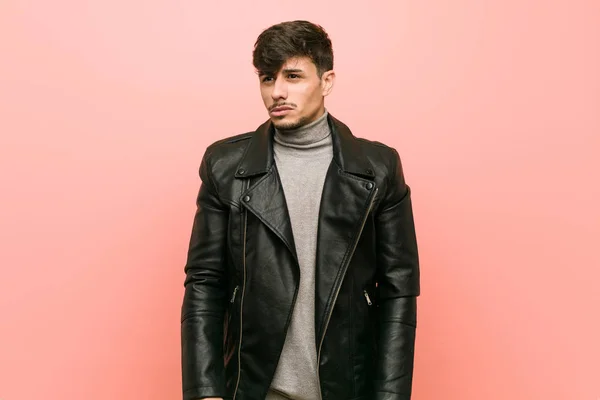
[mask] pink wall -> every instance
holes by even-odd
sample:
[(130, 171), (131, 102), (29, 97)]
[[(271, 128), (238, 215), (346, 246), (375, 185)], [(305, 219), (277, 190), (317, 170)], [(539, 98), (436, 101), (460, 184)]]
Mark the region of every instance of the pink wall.
[(333, 39), (339, 80), (327, 105), (332, 114), (349, 124), (358, 136), (384, 141), (399, 148), (412, 189), (422, 262), (422, 285), (414, 389), (414, 400), (597, 400), (600, 396), (600, 258), (598, 250), (600, 235), (600, 1), (390, 1), (354, 6), (346, 1), (249, 2), (151, 1), (0, 1), (0, 241), (0, 400), (180, 399), (179, 310), (183, 288), (183, 269), (198, 182), (197, 169), (205, 146), (219, 138), (253, 129), (266, 118), (250, 62), (253, 42), (262, 29), (282, 20), (309, 19), (324, 25)]

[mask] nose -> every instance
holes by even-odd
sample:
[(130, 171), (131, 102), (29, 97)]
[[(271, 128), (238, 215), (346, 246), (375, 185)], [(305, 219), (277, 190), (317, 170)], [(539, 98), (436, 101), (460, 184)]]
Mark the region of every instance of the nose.
[(286, 99), (287, 97), (287, 86), (285, 80), (286, 79), (277, 78), (273, 84), (273, 90), (271, 94), (272, 98), (276, 101), (280, 99)]

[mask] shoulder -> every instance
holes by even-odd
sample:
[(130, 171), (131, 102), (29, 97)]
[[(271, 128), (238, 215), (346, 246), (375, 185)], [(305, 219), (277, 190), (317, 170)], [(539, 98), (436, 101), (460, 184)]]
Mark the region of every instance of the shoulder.
[(357, 141), (361, 143), (360, 146), (364, 148), (364, 152), (367, 156), (374, 167), (376, 172), (376, 180), (378, 181), (380, 189), (378, 199), (376, 198), (375, 205), (376, 213), (379, 214), (382, 210), (386, 210), (399, 203), (410, 193), (410, 189), (406, 183), (402, 164), (398, 150), (393, 146), (377, 141), (369, 140), (362, 138), (357, 138)]
[(375, 176), (379, 179), (383, 179), (384, 183), (388, 182), (396, 177), (401, 164), (399, 153), (396, 148), (386, 143), (380, 141), (368, 139), (362, 136), (360, 130), (353, 131), (343, 122), (333, 117), (334, 123), (339, 131), (344, 136), (348, 138), (350, 143), (353, 143), (348, 147), (353, 149), (352, 152), (356, 157), (366, 158), (373, 167), (375, 172)]
[(202, 182), (209, 183), (215, 192), (225, 201), (231, 202), (234, 196), (231, 190), (235, 181), (234, 177), (237, 166), (242, 158), (255, 131), (253, 131), (222, 138), (211, 143), (207, 146), (201, 161), (199, 169), (199, 174)]
[(223, 171), (234, 167), (241, 159), (255, 131), (251, 131), (226, 137), (215, 141), (211, 143), (207, 146), (202, 159), (201, 165), (205, 165), (209, 169), (219, 169)]
[(397, 151), (393, 146), (383, 143), (379, 141), (371, 140), (364, 138), (360, 137), (356, 137), (357, 142), (358, 141), (359, 145), (364, 147), (368, 151), (378, 154), (382, 156), (393, 156)]
[(228, 153), (234, 153), (241, 148), (241, 149), (245, 149), (249, 142), (249, 139), (251, 139), (254, 131), (246, 132), (247, 133), (238, 134), (226, 137), (213, 142), (208, 145), (206, 149), (206, 157), (211, 157), (211, 158), (228, 155)]
[(382, 199), (395, 201), (398, 196), (404, 195), (406, 188), (406, 183), (399, 152), (394, 146), (380, 141), (368, 139), (357, 135), (353, 135), (355, 144), (360, 148), (360, 153), (367, 158), (374, 169), (375, 173), (375, 179), (381, 189), (380, 192)]
[(385, 171), (385, 175), (392, 175), (396, 172), (399, 165), (401, 165), (400, 156), (398, 150), (394, 147), (385, 143), (360, 137), (355, 137), (356, 140), (363, 152), (375, 166), (378, 169)]

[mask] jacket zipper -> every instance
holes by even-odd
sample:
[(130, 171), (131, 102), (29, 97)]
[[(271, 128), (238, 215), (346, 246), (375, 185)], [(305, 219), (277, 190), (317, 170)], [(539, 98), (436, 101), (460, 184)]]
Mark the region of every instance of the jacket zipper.
[(231, 303), (233, 304), (238, 290), (239, 289), (239, 285), (235, 286), (230, 302)]
[[(237, 380), (233, 396), (233, 400), (235, 400), (239, 386), (241, 374), (241, 353), (242, 343), (243, 321), (243, 306), (245, 289), (246, 275), (246, 245), (247, 223), (247, 209), (244, 208), (243, 215), (244, 224), (243, 229), (242, 257), (243, 271), (243, 276), (241, 297), (240, 304), (240, 329), (238, 349), (238, 369)], [(235, 296), (235, 290), (234, 292), (234, 298)], [(248, 184), (249, 187), (249, 181)]]
[(367, 291), (368, 290), (363, 290), (366, 301), (367, 299), (367, 303), (370, 307), (372, 304), (372, 302)]
[[(317, 356), (317, 377), (320, 396), (321, 400), (323, 399), (321, 389), (320, 375), (319, 371), (320, 367), (320, 362), (321, 350), (325, 335), (328, 327), (335, 303), (339, 294), (341, 287), (341, 283), (337, 287), (332, 303), (331, 309), (327, 317), (325, 327), (320, 339)], [(363, 219), (362, 223), (353, 245), (352, 251), (348, 257), (346, 263), (349, 263), (355, 251), (369, 214), (373, 206), (378, 190), (378, 188), (375, 188), (374, 194), (373, 194), (368, 208)]]

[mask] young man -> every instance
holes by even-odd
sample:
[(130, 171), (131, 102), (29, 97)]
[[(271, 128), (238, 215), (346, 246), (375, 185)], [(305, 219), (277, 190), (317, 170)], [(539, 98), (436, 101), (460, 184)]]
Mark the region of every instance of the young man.
[(419, 265), (409, 186), (405, 182), (399, 155), (394, 148), (353, 136), (349, 128), (326, 111), (323, 98), (332, 92), (335, 77), (331, 41), (322, 27), (302, 20), (274, 25), (260, 34), (254, 48), (253, 62), (260, 79), (260, 92), (270, 117), (257, 130), (218, 141), (208, 146), (199, 168), (201, 181), (185, 271), (186, 275), (181, 324), (182, 346), (183, 399), (294, 400), (409, 400), (411, 396), (416, 324), (416, 298), (420, 293)]

